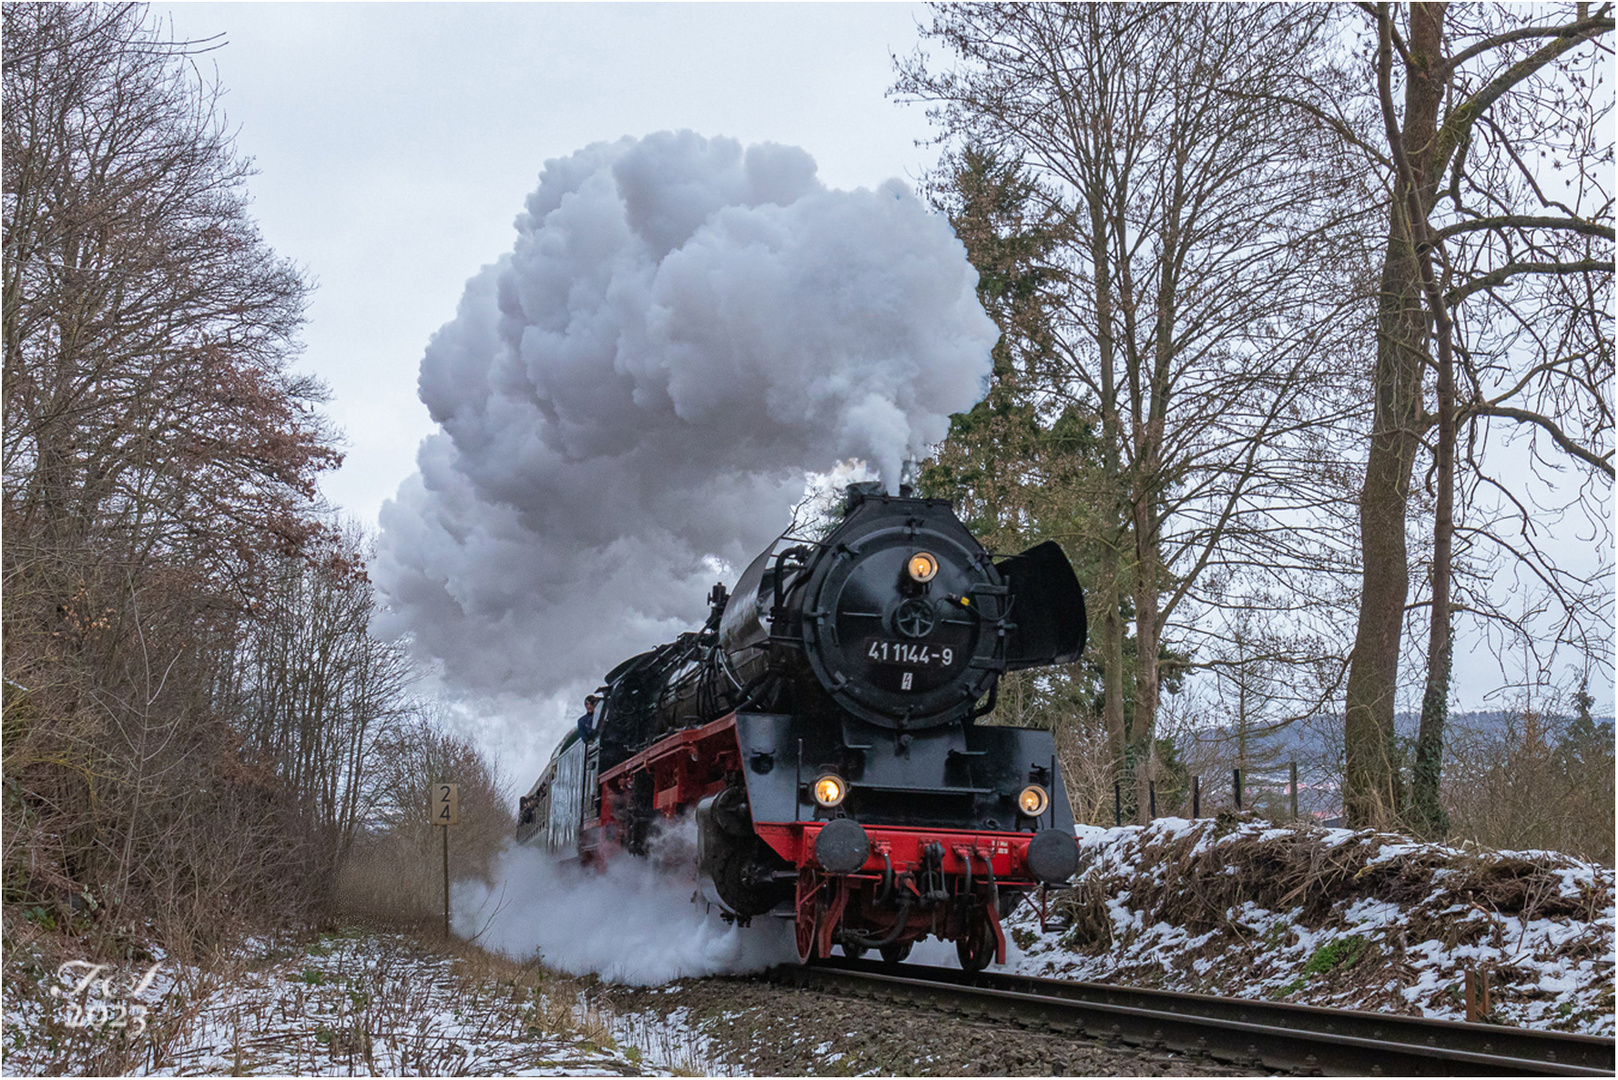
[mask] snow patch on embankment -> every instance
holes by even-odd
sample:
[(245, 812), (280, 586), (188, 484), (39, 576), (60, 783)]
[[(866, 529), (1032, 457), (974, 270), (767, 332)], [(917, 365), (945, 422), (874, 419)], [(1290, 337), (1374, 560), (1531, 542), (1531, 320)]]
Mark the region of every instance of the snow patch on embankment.
[(1288, 826), (1223, 814), (1211, 820), (1160, 819), (1145, 827), (1077, 827), (1081, 856), (1074, 888), (1053, 900), (1052, 912), (1073, 920), (1067, 931), (1043, 933), (1029, 904), (1007, 922), (1021, 953), (1008, 967), (1026, 974), (1464, 1020), (1464, 977), (1468, 968), (1489, 971), (1494, 1019), (1512, 1025), (1610, 1035), (1614, 1032), (1614, 870), (1557, 853), (1463, 850), (1385, 833)]

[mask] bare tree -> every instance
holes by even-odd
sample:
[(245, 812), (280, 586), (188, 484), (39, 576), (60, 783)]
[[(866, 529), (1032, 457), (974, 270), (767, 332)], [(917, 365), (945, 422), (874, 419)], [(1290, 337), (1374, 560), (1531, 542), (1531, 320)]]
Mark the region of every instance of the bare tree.
[(424, 711), (388, 731), (381, 756), (379, 799), (351, 854), (338, 874), (338, 904), (371, 917), (419, 919), (437, 912), (442, 901), (441, 828), (429, 822), (428, 807), (432, 784), (452, 781), (459, 786), (460, 823), (454, 827), (449, 846), (451, 880), (473, 877), (490, 878), (496, 856), (510, 844), (515, 825), (510, 788), (499, 769), (473, 743), (450, 730), (445, 717)]
[[(1363, 6), (1373, 20), (1378, 43), (1369, 70), (1380, 133), (1327, 98), (1319, 111), (1373, 161), (1386, 180), (1389, 227), (1379, 290), (1373, 426), (1359, 508), (1364, 587), (1347, 686), (1345, 811), (1353, 824), (1389, 824), (1402, 810), (1393, 723), (1410, 563), (1406, 539), (1413, 470), (1426, 438), (1432, 437), (1433, 530), (1427, 672), (1411, 799), (1414, 822), (1426, 832), (1443, 831), (1438, 795), (1451, 658), (1454, 544), (1497, 545), (1529, 567), (1555, 596), (1565, 615), (1560, 640), (1571, 630), (1587, 646), (1591, 619), (1610, 633), (1610, 616), (1591, 604), (1590, 582), (1573, 580), (1534, 542), (1534, 516), (1519, 495), (1480, 462), (1493, 421), (1531, 425), (1541, 444), (1611, 482), (1611, 412), (1604, 393), (1612, 375), (1610, 298), (1612, 201), (1602, 174), (1612, 158), (1597, 100), (1603, 36), (1612, 30), (1611, 7), (1576, 4), (1546, 19), (1542, 13), (1418, 3), (1396, 12), (1386, 3)], [(1499, 490), (1521, 516), (1521, 546), (1484, 522), (1458, 524), (1455, 482), (1459, 433), (1465, 427), (1475, 483)], [(1546, 193), (1556, 171), (1570, 172), (1563, 191)], [(1498, 618), (1498, 607), (1478, 594), (1475, 610)], [(1532, 158), (1535, 151), (1559, 156), (1551, 171)], [(1431, 376), (1434, 405), (1429, 411), (1424, 380)], [(1402, 109), (1394, 104), (1395, 83), (1403, 83)]]
[(359, 529), (350, 524), (334, 539), (322, 544), (320, 559), (286, 558), (274, 589), (236, 631), (240, 640), (231, 685), (221, 696), (250, 753), (272, 764), (303, 818), (319, 838), (319, 852), (326, 874), (345, 856), (362, 824), (371, 818), (386, 797), (384, 773), (387, 749), (399, 729), (420, 710), (412, 692), (413, 673), (401, 644), (381, 641), (369, 632), (377, 600), (363, 569), (368, 549)]
[(1451, 764), (1441, 793), (1455, 836), (1491, 847), (1513, 849), (1549, 849), (1567, 852), (1612, 866), (1614, 854), (1614, 762), (1612, 726), (1593, 722), (1586, 707), (1567, 718), (1556, 708), (1544, 710), (1521, 703), (1499, 715), (1477, 715), (1458, 719), (1451, 737)]
[(318, 383), (288, 371), (307, 288), (298, 271), (268, 250), (247, 212), (248, 163), (236, 154), (217, 112), (217, 90), (199, 82), (189, 61), (195, 46), (165, 40), (138, 8), (17, 3), (6, 7), (4, 58), (3, 474), (11, 542), (70, 554), (94, 546), (134, 570), (156, 553), (182, 555), (225, 587), (247, 584), (258, 554), (295, 548), (309, 532), (315, 473), (339, 460), (312, 406), (323, 396)]
[[(1094, 650), (1104, 682), (1103, 714), (1126, 785), (1132, 792), (1149, 767), (1165, 667), (1189, 662), (1197, 631), (1255, 590), (1281, 600), (1291, 618), (1302, 614), (1277, 586), (1327, 565), (1336, 540), (1328, 520), (1341, 476), (1330, 434), (1343, 406), (1341, 372), (1320, 360), (1333, 351), (1332, 334), (1353, 330), (1332, 307), (1358, 254), (1333, 247), (1356, 180), (1305, 113), (1279, 102), (1280, 92), (1323, 46), (1324, 14), (1311, 8), (965, 4), (938, 7), (926, 36), (954, 53), (955, 66), (936, 65), (921, 53), (900, 65), (897, 93), (927, 103), (942, 137), (1024, 165), (1061, 229), (1062, 242), (1049, 258), (1062, 281), (1041, 388), (1049, 415), (1073, 407), (1097, 418), (1100, 489), (1089, 494), (1096, 556), (1090, 590)], [(1135, 628), (1134, 686), (1125, 710), (1124, 644), (1128, 619)]]
[(220, 122), (216, 90), (202, 81), (192, 61), (205, 45), (168, 40), (141, 7), (18, 3), (3, 11), (3, 265), (0, 269), (0, 420), (4, 659), (5, 871), (9, 898), (18, 896), (129, 925), (154, 917), (174, 930), (171, 945), (219, 937), (240, 919), (284, 912), (307, 898), (310, 861), (275, 770), (251, 758), (220, 708), (218, 690), (232, 678), (238, 628), (264, 598), (271, 570), (323, 530), (314, 506), (315, 476), (338, 459), (318, 413), (319, 385), (290, 371), (307, 286), (300, 273), (267, 248), (247, 212), (246, 166)]

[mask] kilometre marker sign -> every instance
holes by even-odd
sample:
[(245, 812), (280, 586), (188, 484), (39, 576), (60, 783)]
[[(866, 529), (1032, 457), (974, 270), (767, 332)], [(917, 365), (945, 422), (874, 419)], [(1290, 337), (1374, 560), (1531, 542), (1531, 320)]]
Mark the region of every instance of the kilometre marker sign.
[(434, 794), (431, 806), (432, 824), (449, 826), (458, 824), (458, 784), (442, 783), (434, 785)]

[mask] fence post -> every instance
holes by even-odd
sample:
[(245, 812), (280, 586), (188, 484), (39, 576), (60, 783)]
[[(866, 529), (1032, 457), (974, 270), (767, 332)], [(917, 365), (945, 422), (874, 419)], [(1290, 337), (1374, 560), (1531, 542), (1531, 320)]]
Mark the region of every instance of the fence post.
[(1235, 808), (1239, 813), (1243, 808), (1243, 793), (1241, 769), (1239, 767), (1232, 770), (1233, 776), (1233, 785)]
[(1466, 1021), (1471, 1022), (1481, 1022), (1492, 1013), (1488, 969), (1467, 969), (1464, 974)]
[(1155, 780), (1149, 780), (1149, 816), (1150, 820), (1156, 820)]
[(1290, 761), (1290, 791), (1291, 817), (1293, 821), (1297, 820), (1299, 815), (1298, 808), (1298, 773), (1296, 761)]
[(1200, 775), (1193, 775), (1192, 780), (1192, 816), (1193, 820), (1197, 819), (1200, 815)]
[(1115, 826), (1121, 826), (1121, 782), (1115, 781)]

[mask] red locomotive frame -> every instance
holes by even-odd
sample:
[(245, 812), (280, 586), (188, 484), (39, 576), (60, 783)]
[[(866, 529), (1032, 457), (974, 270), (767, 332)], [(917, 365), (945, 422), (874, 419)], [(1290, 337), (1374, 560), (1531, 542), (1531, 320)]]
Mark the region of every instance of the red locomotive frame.
[[(847, 928), (889, 936), (896, 945), (930, 935), (969, 942), (969, 948), (992, 949), (994, 963), (1005, 963), (1006, 944), (996, 892), (1025, 893), (1041, 886), (1028, 869), (1026, 854), (1034, 833), (867, 826), (872, 846), (866, 864), (851, 873), (830, 873), (815, 859), (815, 838), (827, 822), (821, 819), (786, 822), (754, 822), (754, 832), (797, 871), (794, 911), (799, 960), (830, 956), (837, 930)], [(734, 712), (703, 726), (675, 732), (600, 775), (600, 814), (586, 848), (602, 858), (615, 848), (623, 824), (614, 811), (624, 804), (638, 775), (651, 777), (654, 809), (667, 821), (691, 811), (701, 799), (724, 790), (729, 776), (742, 768)], [(895, 926), (892, 891), (908, 889), (920, 900), (916, 869), (926, 866), (929, 847), (936, 853), (931, 869), (966, 897), (980, 894), (977, 906), (946, 904), (904, 906), (904, 926)]]

